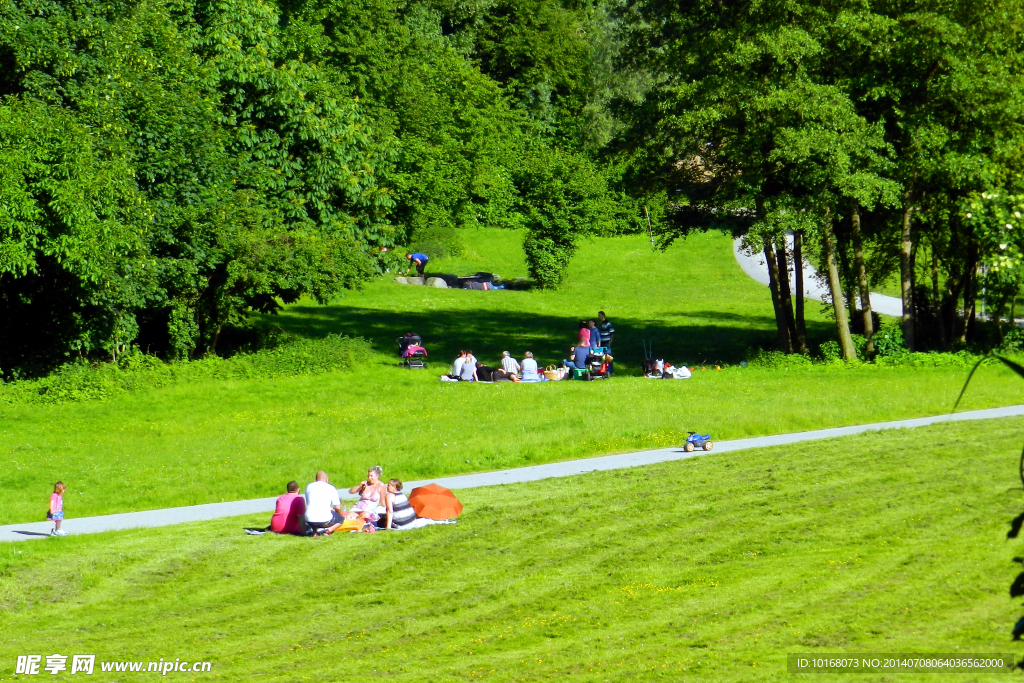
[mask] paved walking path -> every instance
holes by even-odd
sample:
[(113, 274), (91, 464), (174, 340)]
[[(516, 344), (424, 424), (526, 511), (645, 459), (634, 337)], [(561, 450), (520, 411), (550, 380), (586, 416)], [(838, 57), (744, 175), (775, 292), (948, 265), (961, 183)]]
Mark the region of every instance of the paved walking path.
[[(769, 285), (768, 269), (763, 252), (749, 253), (742, 248), (742, 238), (736, 238), (733, 245), (734, 255), (741, 268), (747, 275), (764, 285)], [(803, 271), (804, 293), (806, 298), (822, 302), (823, 296), (830, 294), (827, 286), (814, 267), (805, 261)], [(897, 317), (902, 317), (902, 299), (872, 292), (870, 298), (872, 308), (876, 313)], [(795, 273), (790, 271), (791, 291), (795, 291)], [(793, 235), (787, 235), (788, 246), (791, 254), (793, 245)], [(858, 294), (858, 307), (860, 303)]]
[[(528, 482), (551, 478), (573, 476), (591, 472), (629, 468), (694, 457), (707, 454), (699, 451), (688, 453), (679, 447), (598, 457), (484, 473), (464, 475), (430, 480), (452, 490)], [(147, 528), (259, 513), (272, 513), (275, 507), (276, 497), (260, 499), (199, 505), (65, 520), (64, 527), (72, 535), (138, 528)], [(840, 437), (881, 430), (919, 427), (940, 423), (1024, 416), (1024, 405), (1014, 406), (911, 419), (717, 442), (712, 452), (728, 452)], [(0, 526), (0, 542), (46, 537), (53, 525), (49, 521)], [(407, 491), (430, 482), (426, 481), (406, 482)], [(354, 495), (343, 493), (342, 498), (355, 499)]]

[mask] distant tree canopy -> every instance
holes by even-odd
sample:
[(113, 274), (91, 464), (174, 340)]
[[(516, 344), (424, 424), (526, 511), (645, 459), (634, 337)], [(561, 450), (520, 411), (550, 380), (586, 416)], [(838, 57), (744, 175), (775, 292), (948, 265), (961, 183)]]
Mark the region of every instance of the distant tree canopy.
[(6, 377), (43, 372), (72, 357), (114, 358), (132, 345), (173, 359), (216, 350), (223, 329), (307, 295), (323, 302), (393, 265), (404, 244), (450, 245), (454, 228), (482, 225), (525, 229), (526, 265), (540, 286), (557, 287), (582, 236), (636, 231), (646, 206), (666, 245), (692, 230), (721, 229), (742, 236), (769, 261), (780, 348), (805, 351), (802, 299), (785, 274), (803, 250), (828, 276), (843, 353), (852, 358), (851, 327), (873, 342), (869, 287), (898, 272), (904, 305), (903, 336), (911, 348), (950, 348), (983, 338), (975, 301), (984, 289), (995, 321), (1011, 316), (1024, 275), (1024, 17), (1021, 0), (856, 0), (723, 3), (716, 0), (472, 0), (9, 0), (0, 6), (0, 370)]
[[(802, 309), (793, 310), (786, 273), (793, 263), (784, 234), (793, 233), (796, 247), (810, 250), (828, 277), (844, 356), (854, 357), (848, 320), (867, 337), (867, 354), (871, 354), (873, 330), (869, 286), (898, 274), (903, 298), (902, 336), (911, 349), (945, 349), (973, 342), (1002, 343), (1001, 318), (1010, 312), (1022, 281), (1024, 152), (1024, 4), (1018, 0), (951, 2), (947, 0), (770, 0), (754, 3), (723, 3), (716, 0), (638, 0), (622, 13), (623, 66), (646, 72), (650, 86), (638, 102), (623, 102), (620, 109), (629, 125), (619, 144), (641, 162), (635, 173), (652, 192), (664, 191), (667, 204), (662, 228), (663, 244), (694, 230), (720, 227), (742, 236), (769, 261), (780, 346), (787, 351), (803, 351)], [(984, 287), (993, 324), (986, 331), (999, 339), (985, 339), (975, 308)]]
[(22, 374), (44, 371), (72, 356), (112, 359), (132, 345), (177, 359), (216, 349), (222, 328), (306, 295), (323, 302), (391, 265), (396, 245), (406, 244), (420, 231), (480, 225), (528, 228), (528, 264), (542, 286), (558, 285), (579, 234), (623, 229), (623, 216), (609, 189), (609, 175), (595, 154), (604, 122), (587, 109), (600, 93), (591, 75), (600, 61), (585, 29), (599, 21), (596, 5), (512, 0), (468, 5), (399, 0), (313, 0), (277, 3), (260, 0), (13, 0), (0, 7), (0, 370)]

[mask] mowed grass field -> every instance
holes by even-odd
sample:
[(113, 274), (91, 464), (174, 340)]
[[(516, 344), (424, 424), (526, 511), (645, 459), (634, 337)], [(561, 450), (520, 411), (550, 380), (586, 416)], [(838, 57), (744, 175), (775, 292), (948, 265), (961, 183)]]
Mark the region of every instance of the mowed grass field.
[[(1016, 471), (1024, 419), (1011, 419), (873, 434), (782, 448), (723, 453), (632, 470), (459, 492), (467, 509), (457, 525), (407, 532), (343, 535), (318, 539), (243, 535), (242, 525), (265, 523), (265, 516), (230, 519), (211, 523), (0, 545), (0, 660), (10, 674), (17, 654), (95, 654), (99, 660), (210, 660), (211, 674), (170, 674), (182, 680), (274, 680), (515, 681), (568, 680), (595, 683), (642, 680), (775, 681), (786, 677), (786, 653), (1019, 653), (1008, 632), (1021, 611), (1006, 591), (1020, 568), (1010, 560), (1020, 553), (1020, 541), (1005, 541), (1006, 523), (1024, 507)], [(861, 681), (986, 681), (1007, 675), (949, 674), (857, 675)], [(96, 680), (135, 681), (140, 674), (108, 674)], [(813, 680), (844, 681), (850, 676), (815, 674)]]
[[(381, 352), (374, 361), (354, 372), (274, 380), (210, 381), (126, 394), (104, 402), (0, 406), (0, 489), (4, 494), (0, 524), (40, 520), (54, 480), (67, 482), (66, 513), (72, 517), (268, 496), (280, 493), (288, 480), (309, 481), (317, 470), (326, 469), (337, 483), (357, 482), (372, 464), (382, 464), (387, 475), (411, 480), (679, 444), (689, 429), (712, 433), (717, 440), (948, 413), (968, 372), (962, 368), (813, 367), (784, 370), (735, 366), (698, 372), (688, 381), (654, 381), (628, 375), (642, 357), (642, 339), (652, 340), (659, 355), (679, 363), (743, 358), (748, 344), (769, 342), (775, 337), (767, 289), (748, 279), (734, 263), (728, 238), (709, 234), (695, 236), (663, 253), (653, 253), (641, 237), (603, 239), (584, 244), (563, 290), (472, 292), (401, 286), (384, 279), (328, 307), (294, 306), (270, 321), (305, 336), (339, 332), (367, 336)], [(393, 339), (411, 328), (424, 335), (433, 358), (446, 362), (459, 347), (470, 346), (485, 361), (496, 362), (501, 350), (533, 350), (542, 362), (553, 362), (575, 336), (575, 320), (605, 309), (619, 330), (614, 350), (622, 373), (606, 382), (527, 385), (473, 385), (438, 383), (441, 366), (415, 373), (398, 368)], [(511, 278), (525, 273), (516, 233), (483, 230), (467, 232), (468, 256), (439, 263), (437, 269), (460, 273), (488, 269)], [(965, 398), (963, 410), (1024, 402), (1024, 384), (1002, 367), (984, 367)], [(832, 328), (809, 303), (814, 334), (827, 335)]]

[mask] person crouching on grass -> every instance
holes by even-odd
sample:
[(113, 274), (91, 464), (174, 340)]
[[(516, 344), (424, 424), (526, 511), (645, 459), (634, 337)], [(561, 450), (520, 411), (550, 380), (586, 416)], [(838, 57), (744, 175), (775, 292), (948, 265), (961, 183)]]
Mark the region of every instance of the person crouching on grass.
[(425, 267), (430, 258), (426, 254), (416, 252), (418, 253), (407, 253), (406, 257), (410, 262), (410, 266), (407, 272), (411, 272), (412, 268), (415, 267), (417, 272), (418, 277), (425, 279)]
[(62, 481), (57, 481), (54, 487), (54, 491), (51, 495), (46, 519), (54, 521), (54, 527), (50, 535), (61, 537), (66, 536), (67, 532), (61, 529), (61, 525), (64, 518), (63, 505), (63, 494), (66, 488)]

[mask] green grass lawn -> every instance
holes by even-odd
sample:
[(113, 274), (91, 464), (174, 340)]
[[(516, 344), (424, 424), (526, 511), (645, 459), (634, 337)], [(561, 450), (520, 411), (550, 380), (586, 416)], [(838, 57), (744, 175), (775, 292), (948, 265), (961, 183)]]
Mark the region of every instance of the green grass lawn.
[[(572, 263), (567, 281), (558, 290), (502, 291), (488, 292), (438, 289), (397, 285), (388, 276), (330, 306), (296, 305), (263, 320), (304, 336), (339, 332), (371, 339), (378, 350), (394, 356), (397, 336), (411, 330), (421, 333), (431, 354), (449, 364), (460, 348), (472, 348), (480, 360), (495, 362), (506, 349), (518, 357), (530, 349), (544, 365), (562, 360), (575, 340), (579, 319), (596, 319), (599, 310), (604, 310), (618, 330), (614, 347), (617, 367), (636, 372), (644, 356), (644, 343), (652, 345), (656, 356), (687, 364), (739, 362), (755, 348), (774, 343), (775, 325), (768, 289), (746, 276), (735, 262), (730, 239), (717, 233), (697, 234), (663, 252), (653, 252), (644, 236), (596, 239), (584, 244)], [(431, 261), (426, 272), (466, 275), (481, 271), (494, 272), (507, 279), (527, 275), (521, 247), (522, 233), (507, 230), (481, 229), (463, 231), (469, 250), (465, 257)], [(834, 324), (821, 315), (819, 302), (807, 302), (808, 334), (815, 342), (834, 337)]]
[[(1024, 505), (1016, 473), (1024, 420), (1015, 419), (874, 434), (780, 448), (726, 453), (632, 470), (460, 492), (466, 510), (456, 527), (318, 539), (243, 536), (241, 526), (266, 522), (261, 516), (194, 525), (0, 545), (0, 659), (10, 674), (17, 654), (96, 654), (99, 660), (210, 659), (213, 672), (179, 680), (258, 680), (533, 681), (559, 679), (588, 682), (657, 680), (774, 681), (786, 677), (786, 653), (1020, 653), (1008, 634), (1020, 610), (1007, 595), (1021, 543), (1005, 541), (1006, 524)], [(996, 675), (861, 675), (857, 681), (983, 681)], [(138, 675), (112, 675), (97, 680), (136, 680)], [(818, 675), (813, 680), (849, 680), (846, 675)]]
[[(382, 464), (387, 474), (413, 479), (518, 466), (681, 443), (687, 429), (711, 432), (717, 440), (936, 414), (949, 411), (967, 374), (963, 368), (812, 367), (777, 371), (755, 367), (696, 372), (692, 380), (665, 382), (621, 375), (607, 382), (503, 386), (438, 383), (436, 366), (425, 372), (401, 371), (391, 350), (395, 336), (412, 327), (425, 335), (434, 357), (448, 358), (459, 346), (472, 345), (480, 358), (494, 362), (502, 349), (532, 350), (546, 362), (574, 336), (573, 320), (604, 307), (620, 330), (615, 352), (627, 369), (642, 356), (641, 338), (651, 338), (668, 359), (691, 363), (704, 357), (738, 359), (747, 345), (774, 338), (767, 290), (741, 274), (726, 238), (703, 234), (655, 255), (640, 237), (596, 240), (583, 246), (564, 291), (452, 292), (378, 282), (330, 307), (291, 307), (278, 321), (307, 336), (340, 331), (367, 336), (382, 350), (378, 360), (354, 372), (271, 380), (210, 381), (122, 394), (106, 402), (0, 406), (1, 523), (40, 520), (54, 480), (67, 482), (67, 515), (82, 516), (275, 495), (289, 479), (308, 480), (317, 469), (327, 469), (336, 481), (357, 481), (371, 464)], [(470, 231), (470, 255), (438, 265), (459, 273), (490, 269), (510, 278), (525, 272), (514, 232)], [(1024, 402), (1024, 384), (1003, 368), (985, 367), (965, 398), (964, 410)]]

